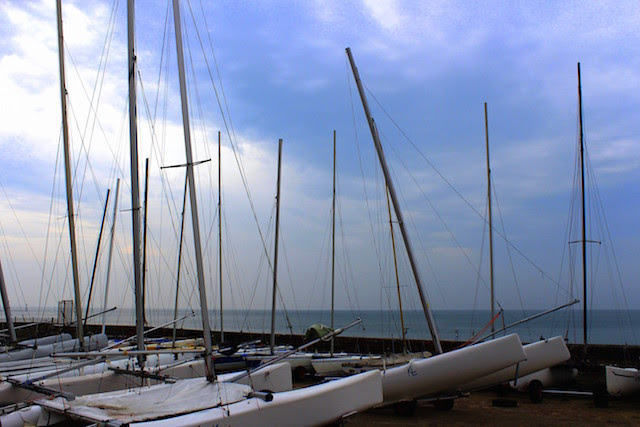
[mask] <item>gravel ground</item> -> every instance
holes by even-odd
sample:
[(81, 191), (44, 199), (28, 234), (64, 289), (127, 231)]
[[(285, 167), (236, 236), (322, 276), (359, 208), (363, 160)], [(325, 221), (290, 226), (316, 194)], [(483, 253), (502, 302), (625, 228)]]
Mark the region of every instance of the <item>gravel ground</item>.
[[(542, 402), (538, 404), (531, 403), (527, 394), (511, 393), (506, 396), (498, 396), (496, 392), (487, 391), (474, 393), (470, 397), (457, 399), (451, 411), (440, 411), (431, 404), (420, 401), (413, 416), (407, 417), (397, 416), (392, 408), (384, 408), (371, 410), (348, 419), (347, 426), (379, 426), (396, 425), (419, 426), (425, 425), (438, 426), (487, 425), (558, 426), (575, 426), (608, 424), (619, 425), (640, 425), (640, 397), (622, 400), (610, 400), (607, 408), (596, 408), (591, 397), (571, 397), (545, 394)], [(517, 402), (517, 407), (493, 407), (493, 399), (507, 399)]]

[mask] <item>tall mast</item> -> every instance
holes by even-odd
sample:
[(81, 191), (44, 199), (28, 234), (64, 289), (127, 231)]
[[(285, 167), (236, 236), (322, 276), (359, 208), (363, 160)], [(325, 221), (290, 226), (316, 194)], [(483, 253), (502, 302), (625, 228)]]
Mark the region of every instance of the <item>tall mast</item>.
[(405, 332), (404, 319), (400, 286), (399, 281), (399, 276), (398, 271), (396, 250), (394, 233), (393, 228), (393, 223), (390, 204), (388, 187), (385, 186), (385, 191), (387, 203), (389, 220), (391, 241), (392, 245), (394, 265), (394, 269), (396, 282), (398, 299), (402, 332), (403, 353), (407, 354), (406, 336)]
[(584, 140), (583, 127), (582, 104), (581, 82), (580, 63), (577, 64), (578, 82), (579, 123), (581, 171), (581, 210), (582, 222), (581, 226), (582, 238), (582, 259), (583, 293), (583, 341), (586, 348), (588, 342), (587, 335), (588, 324), (587, 323), (587, 279), (586, 256), (586, 222), (585, 189), (584, 156)]
[(74, 212), (71, 167), (71, 163), (69, 141), (69, 135), (66, 98), (67, 95), (64, 59), (64, 47), (61, 4), (61, 0), (57, 0), (56, 4), (57, 14), (58, 40), (60, 80), (61, 101), (65, 171), (69, 231), (71, 250), (72, 272), (74, 287), (74, 292), (76, 311), (76, 334), (79, 341), (80, 351), (84, 351), (84, 343), (81, 300), (78, 269), (77, 252), (75, 230), (75, 217)]
[(422, 281), (417, 267), (409, 238), (404, 225), (403, 217), (393, 183), (388, 169), (375, 123), (371, 115), (359, 74), (354, 62), (350, 47), (346, 51), (358, 89), (372, 137), (389, 192), (393, 204), (394, 210), (405, 246), (414, 277), (425, 316), (432, 338), (435, 349), (435, 352), (439, 354), (443, 352), (440, 340), (432, 313), (423, 291)]
[(142, 296), (143, 318), (143, 324), (147, 324), (146, 313), (146, 281), (147, 259), (147, 234), (148, 224), (147, 220), (148, 216), (148, 196), (149, 174), (149, 158), (145, 158), (145, 179), (144, 196), (143, 227), (142, 266)]
[[(332, 204), (332, 259), (331, 266), (332, 264), (331, 279), (331, 329), (334, 330), (334, 314), (335, 292), (335, 226), (336, 208), (335, 204), (336, 198), (336, 132), (334, 129), (333, 134), (333, 181)], [(332, 355), (334, 351), (334, 337), (332, 337), (330, 351)]]
[(216, 377), (213, 369), (211, 335), (208, 313), (204, 277), (204, 268), (202, 258), (199, 219), (197, 207), (197, 196), (193, 166), (189, 119), (183, 50), (180, 9), (179, 0), (173, 0), (173, 7), (177, 54), (180, 88), (186, 156), (187, 166), (187, 173), (190, 198), (192, 223), (194, 239), (197, 273), (203, 330), (203, 335), (205, 347), (205, 366), (206, 376), (209, 381), (213, 381)]
[[(173, 319), (176, 320), (178, 317), (178, 311), (179, 289), (180, 280), (181, 264), (183, 243), (184, 231), (184, 223), (185, 217), (188, 177), (185, 173), (185, 181), (183, 195), (182, 211), (181, 220), (181, 224), (179, 240), (179, 246), (178, 261), (176, 279), (176, 291), (174, 307), (174, 315)], [(177, 322), (173, 322), (173, 332), (172, 341), (175, 348)]]
[(105, 222), (106, 218), (109, 199), (110, 193), (110, 189), (107, 189), (106, 197), (100, 229), (98, 239), (92, 272), (89, 289), (87, 305), (85, 309), (85, 314), (84, 323), (85, 327), (89, 317), (89, 313), (93, 290), (94, 283), (101, 243)]
[[(491, 308), (491, 319), (493, 319), (495, 314), (494, 278), (493, 244), (492, 208), (491, 189), (491, 172), (490, 165), (489, 144), (488, 121), (487, 104), (485, 101), (484, 106), (485, 128), (486, 149), (487, 157), (487, 192), (488, 204), (489, 226), (489, 239), (490, 261), (490, 276)], [(491, 332), (495, 331), (494, 321), (491, 324)]]
[(2, 300), (7, 326), (9, 332), (9, 336), (11, 343), (17, 342), (17, 339), (12, 316), (5, 282), (1, 262), (0, 263), (0, 293)]
[(273, 287), (272, 302), (271, 325), (270, 348), (272, 355), (275, 347), (275, 325), (276, 305), (277, 283), (278, 248), (279, 230), (280, 202), (281, 172), (282, 139), (279, 139), (278, 148), (278, 161), (277, 184), (276, 207), (275, 234), (274, 262), (273, 265)]
[[(136, 81), (137, 69), (137, 62), (135, 46), (135, 0), (128, 0), (128, 44), (129, 114), (130, 136), (130, 159), (131, 181), (131, 192), (133, 248), (134, 282), (136, 313), (137, 350), (144, 350), (144, 318), (142, 293), (141, 252), (141, 237), (140, 210), (138, 164), (137, 121)], [(142, 356), (138, 359), (142, 363)]]
[(218, 230), (219, 232), (219, 279), (220, 317), (220, 341), (224, 343), (224, 334), (223, 311), (223, 279), (222, 262), (223, 258), (222, 253), (222, 216), (221, 193), (221, 133), (219, 130), (218, 135), (218, 204), (219, 226)]
[(107, 273), (106, 277), (105, 294), (103, 306), (102, 327), (101, 333), (105, 334), (106, 324), (106, 315), (108, 296), (110, 278), (111, 266), (116, 224), (118, 205), (120, 183), (120, 179), (118, 177), (116, 184), (114, 207), (111, 229), (108, 257)]

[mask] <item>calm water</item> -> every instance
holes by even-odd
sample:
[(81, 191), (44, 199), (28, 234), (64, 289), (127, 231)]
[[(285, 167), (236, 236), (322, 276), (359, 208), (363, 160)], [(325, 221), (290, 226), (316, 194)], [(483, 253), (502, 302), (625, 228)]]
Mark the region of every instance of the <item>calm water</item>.
[[(640, 345), (640, 310), (621, 311), (615, 310), (595, 310), (589, 313), (589, 342), (601, 344), (621, 344)], [(545, 337), (560, 335), (568, 337), (569, 342), (582, 342), (582, 311), (565, 309), (512, 328), (507, 332), (517, 332), (523, 342), (530, 342)], [(341, 310), (335, 312), (334, 324), (336, 328), (346, 325), (359, 317), (363, 320), (362, 324), (344, 332), (345, 335), (367, 337), (390, 337), (397, 338), (401, 336), (400, 315), (398, 311), (387, 311), (369, 310), (357, 312)], [(490, 319), (489, 310), (435, 310), (434, 315), (441, 338), (445, 340), (466, 340), (482, 330)], [(313, 310), (307, 311), (277, 311), (276, 330), (280, 333), (303, 333), (310, 324), (317, 323), (330, 324), (330, 315), (328, 311)], [(262, 310), (245, 311), (231, 310), (224, 312), (224, 323), (226, 331), (267, 332), (270, 327), (270, 313)], [(409, 311), (404, 313), (404, 323), (408, 338), (430, 338), (424, 315), (421, 311)], [(16, 308), (12, 309), (14, 317), (19, 319), (44, 318), (57, 318), (56, 308), (48, 308), (40, 312), (33, 309), (24, 310)], [(496, 330), (539, 312), (535, 311), (508, 310), (504, 314), (504, 319), (498, 318), (495, 324)], [(134, 313), (133, 309), (119, 309), (106, 315), (107, 324), (134, 324)], [(164, 324), (172, 318), (173, 310), (149, 310), (146, 316), (152, 326)], [(199, 328), (201, 324), (200, 317), (196, 315), (177, 324), (186, 328)], [(219, 330), (219, 313), (211, 311), (210, 320), (212, 329)], [(91, 318), (90, 323), (101, 323), (101, 316)], [(190, 313), (190, 310), (181, 312), (180, 316)]]

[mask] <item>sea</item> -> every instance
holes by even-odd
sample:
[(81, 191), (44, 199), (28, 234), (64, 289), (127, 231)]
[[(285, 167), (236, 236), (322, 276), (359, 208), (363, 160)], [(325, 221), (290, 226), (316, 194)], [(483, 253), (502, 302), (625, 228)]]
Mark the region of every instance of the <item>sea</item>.
[[(509, 326), (539, 314), (544, 310), (506, 310), (493, 324), (497, 337), (516, 332), (524, 343), (560, 335), (564, 337), (571, 343), (583, 343), (583, 319), (581, 310), (563, 309), (513, 326)], [(386, 338), (402, 338), (402, 323), (407, 338), (420, 339), (431, 339), (423, 311), (404, 311), (401, 316), (399, 311), (379, 310), (335, 310), (333, 324), (335, 328), (343, 327), (358, 319), (362, 319), (361, 323), (343, 332), (346, 336)], [(592, 344), (640, 345), (640, 310), (593, 310), (587, 312), (587, 341)], [(434, 310), (433, 315), (441, 340), (466, 341), (474, 338), (481, 338), (491, 333), (490, 310)], [(286, 333), (303, 334), (310, 325), (317, 323), (331, 326), (331, 313), (326, 310), (277, 310), (276, 315), (276, 333)], [(269, 333), (271, 320), (270, 310), (224, 310), (222, 322), (225, 331)], [(58, 321), (58, 308), (52, 307), (38, 310), (26, 307), (22, 308), (14, 307), (11, 314), (19, 321), (50, 320)], [(106, 312), (105, 319), (107, 324), (134, 325), (134, 310), (126, 308)], [(179, 328), (200, 329), (202, 325), (199, 312), (194, 312), (190, 309), (179, 309), (178, 318), (188, 316), (176, 323)], [(153, 326), (163, 325), (173, 320), (173, 310), (156, 309), (145, 312), (148, 325)], [(209, 319), (212, 330), (219, 331), (221, 322), (219, 312), (211, 310)], [(97, 314), (89, 318), (89, 324), (101, 324), (103, 315)]]

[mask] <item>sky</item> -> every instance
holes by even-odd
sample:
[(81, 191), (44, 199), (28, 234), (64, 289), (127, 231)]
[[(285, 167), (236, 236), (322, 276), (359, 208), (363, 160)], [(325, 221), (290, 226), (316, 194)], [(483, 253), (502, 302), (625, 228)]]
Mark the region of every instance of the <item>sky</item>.
[[(400, 198), (406, 224), (431, 306), (435, 309), (489, 309), (489, 284), (484, 106), (487, 102), (493, 194), (495, 290), (498, 303), (505, 309), (547, 309), (582, 297), (579, 244), (578, 202), (574, 191), (578, 134), (577, 63), (581, 63), (584, 131), (589, 163), (588, 174), (589, 308), (638, 309), (640, 181), (640, 12), (635, 1), (573, 2), (467, 2), (355, 1), (351, 2), (237, 1), (181, 2), (194, 159), (211, 161), (195, 167), (210, 307), (219, 306), (217, 183), (217, 132), (222, 131), (223, 302), (228, 309), (265, 309), (270, 308), (278, 139), (283, 138), (278, 305), (293, 310), (330, 308), (332, 161), (333, 130), (337, 134), (336, 308), (354, 311), (398, 307), (384, 183), (344, 48), (352, 48)], [(72, 297), (61, 141), (60, 98), (55, 3), (46, 1), (4, 1), (0, 6), (0, 255), (11, 302), (18, 307), (44, 307)], [(81, 290), (87, 296), (107, 187), (114, 192), (116, 178), (122, 178), (108, 306), (132, 307), (131, 202), (127, 106), (126, 1), (63, 2), (66, 73), (74, 171), (74, 195), (78, 224)], [(147, 305), (170, 309), (175, 296), (184, 168), (159, 169), (185, 162), (172, 12), (166, 1), (144, 1), (136, 4), (140, 178), (144, 176), (144, 158), (150, 158), (147, 276)], [(179, 306), (197, 307), (190, 208), (186, 210)], [(421, 309), (396, 222), (395, 239), (404, 308)], [(96, 273), (94, 304), (103, 305), (113, 201), (111, 197)]]

